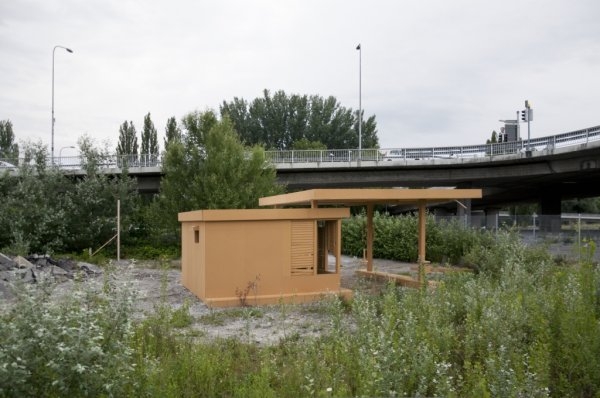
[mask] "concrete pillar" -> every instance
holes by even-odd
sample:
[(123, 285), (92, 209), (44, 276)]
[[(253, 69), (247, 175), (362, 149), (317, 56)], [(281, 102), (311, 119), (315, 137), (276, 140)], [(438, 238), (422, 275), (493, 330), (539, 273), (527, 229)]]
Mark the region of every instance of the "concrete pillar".
[(457, 215), (461, 221), (461, 222), (464, 221), (466, 226), (470, 226), (471, 222), (471, 199), (463, 199), (459, 201), (457, 201)]
[(561, 197), (559, 193), (554, 192), (544, 191), (544, 193), (541, 197), (540, 202), (541, 215), (540, 220), (540, 230), (544, 232), (560, 233), (561, 229)]
[(498, 228), (498, 218), (500, 210), (499, 208), (486, 208), (485, 211), (486, 223), (485, 225), (487, 230), (497, 230)]

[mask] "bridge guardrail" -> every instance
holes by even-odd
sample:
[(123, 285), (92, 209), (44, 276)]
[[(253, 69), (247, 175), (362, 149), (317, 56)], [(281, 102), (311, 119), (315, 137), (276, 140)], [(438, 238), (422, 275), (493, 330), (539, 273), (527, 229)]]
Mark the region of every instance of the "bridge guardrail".
[[(323, 167), (338, 165), (358, 166), (359, 161), (372, 162), (378, 164), (400, 160), (406, 161), (432, 159), (482, 158), (486, 157), (492, 159), (497, 156), (520, 153), (529, 150), (533, 151), (550, 150), (563, 147), (586, 144), (590, 142), (600, 140), (600, 126), (593, 127), (555, 135), (519, 141), (476, 145), (441, 147), (408, 148), (364, 149), (360, 151), (356, 149), (298, 150), (265, 151), (266, 159), (277, 167), (279, 165), (310, 164), (314, 167)], [(151, 168), (162, 167), (162, 155), (155, 155), (141, 154), (139, 155), (110, 155), (99, 159), (100, 168), (120, 168), (126, 165), (130, 167)], [(82, 169), (84, 160), (78, 156), (64, 156), (55, 158), (48, 163), (63, 169)], [(22, 159), (0, 159), (1, 161), (17, 167), (25, 161)], [(1, 171), (8, 167), (0, 167)]]

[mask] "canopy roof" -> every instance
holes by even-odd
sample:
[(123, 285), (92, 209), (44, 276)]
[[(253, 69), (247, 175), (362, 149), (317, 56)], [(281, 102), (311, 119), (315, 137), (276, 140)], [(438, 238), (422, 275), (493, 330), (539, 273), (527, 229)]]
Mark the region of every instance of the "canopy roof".
[(482, 193), (481, 189), (454, 189), (432, 188), (430, 189), (314, 189), (260, 198), (259, 203), (260, 206), (305, 205), (310, 205), (314, 207), (321, 204), (332, 204), (353, 206), (354, 205), (383, 204), (406, 203), (416, 203), (420, 201), (432, 202), (433, 201), (443, 201), (465, 199), (477, 199), (482, 197)]
[(454, 189), (433, 188), (429, 189), (314, 189), (260, 198), (259, 206), (308, 205), (312, 208), (316, 208), (320, 205), (333, 205), (356, 206), (364, 205), (367, 207), (366, 244), (365, 252), (367, 264), (367, 272), (373, 272), (373, 251), (374, 229), (373, 223), (374, 205), (381, 204), (413, 203), (418, 205), (418, 259), (420, 264), (426, 263), (426, 224), (425, 220), (426, 214), (426, 203), (431, 202), (440, 202), (464, 199), (476, 199), (482, 197), (482, 189)]

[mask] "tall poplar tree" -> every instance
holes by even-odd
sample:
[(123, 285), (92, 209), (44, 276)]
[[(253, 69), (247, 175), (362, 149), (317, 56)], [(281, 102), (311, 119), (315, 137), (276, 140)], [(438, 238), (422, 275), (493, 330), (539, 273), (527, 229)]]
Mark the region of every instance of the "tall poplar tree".
[(124, 159), (128, 159), (125, 164), (130, 164), (133, 162), (137, 161), (138, 147), (137, 137), (136, 130), (132, 121), (124, 121), (119, 130), (119, 141), (116, 150), (117, 154), (119, 157), (119, 161), (118, 165), (121, 166), (122, 165), (121, 161)]
[(144, 118), (144, 126), (141, 135), (141, 155), (146, 156), (146, 159), (141, 159), (144, 161), (155, 162), (158, 158), (159, 150), (158, 146), (157, 133), (156, 129), (151, 119), (150, 112)]
[(19, 149), (18, 144), (14, 142), (15, 138), (13, 130), (11, 120), (0, 120), (0, 159), (6, 159), (14, 161), (18, 159), (19, 153)]
[(181, 130), (177, 124), (176, 118), (174, 117), (169, 118), (167, 122), (165, 130), (164, 146), (165, 152), (169, 144), (176, 141), (180, 142), (182, 137)]

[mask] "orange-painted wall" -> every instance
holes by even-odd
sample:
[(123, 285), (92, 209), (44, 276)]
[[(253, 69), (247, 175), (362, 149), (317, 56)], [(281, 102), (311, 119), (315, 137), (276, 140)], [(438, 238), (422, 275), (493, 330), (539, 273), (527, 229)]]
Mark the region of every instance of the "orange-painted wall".
[[(349, 216), (349, 209), (267, 209), (242, 211), (238, 210), (209, 210), (181, 213), (179, 218), (182, 223), (182, 284), (210, 305), (240, 305), (239, 291), (244, 291), (249, 283), (256, 282), (256, 288), (249, 291), (247, 297), (247, 303), (275, 303), (281, 298), (304, 297), (308, 295), (313, 298), (320, 294), (340, 291), (340, 274), (316, 274), (317, 220), (336, 220), (340, 222), (341, 218)], [(315, 270), (313, 275), (291, 276), (292, 222), (311, 220), (313, 227), (314, 249), (311, 254)], [(196, 242), (194, 229), (198, 230), (198, 242)], [(338, 232), (338, 246), (342, 243)]]

